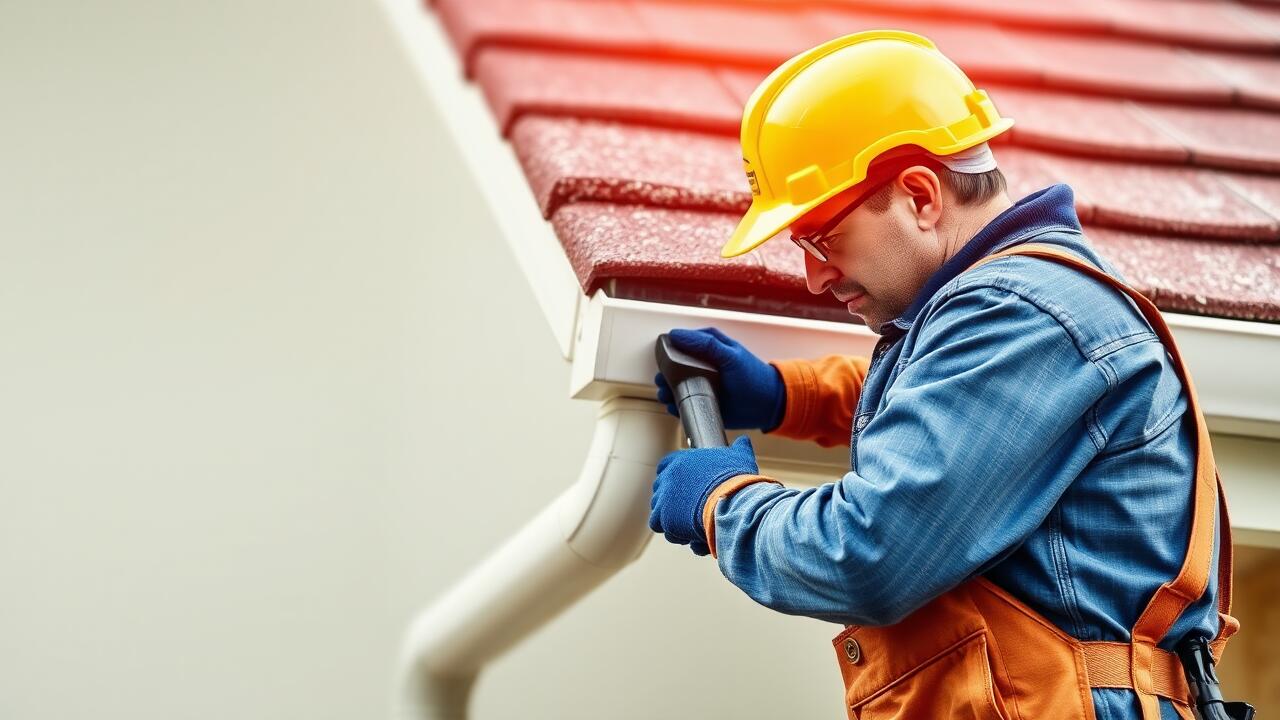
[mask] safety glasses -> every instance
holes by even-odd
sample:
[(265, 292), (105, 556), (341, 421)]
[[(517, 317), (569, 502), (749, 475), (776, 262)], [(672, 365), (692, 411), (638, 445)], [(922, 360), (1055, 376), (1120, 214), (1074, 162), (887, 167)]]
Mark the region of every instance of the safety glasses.
[(821, 227), (812, 233), (798, 236), (793, 234), (790, 237), (791, 241), (822, 263), (828, 262), (830, 255), (830, 248), (829, 241), (826, 236), (845, 219), (868, 199), (897, 176), (891, 175), (870, 185), (866, 191), (830, 219)]

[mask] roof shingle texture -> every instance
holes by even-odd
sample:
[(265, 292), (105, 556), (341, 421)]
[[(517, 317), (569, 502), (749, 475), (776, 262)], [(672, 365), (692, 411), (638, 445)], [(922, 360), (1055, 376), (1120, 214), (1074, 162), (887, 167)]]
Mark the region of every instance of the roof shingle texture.
[(1280, 4), (1215, 0), (860, 0), (746, 2), (667, 0), (439, 0), (435, 6), (471, 80), (479, 84), (586, 291), (603, 287), (630, 296), (704, 304), (735, 304), (765, 311), (849, 320), (842, 305), (805, 292), (801, 259), (791, 243), (769, 243), (747, 257), (722, 261), (717, 251), (751, 201), (740, 166), (737, 136), (743, 104), (762, 78), (787, 57), (833, 37), (878, 26), (920, 31), (961, 66), (1017, 125), (994, 145), (1014, 198), (1060, 181), (1075, 188), (1079, 214), (1093, 243), (1164, 310), (1280, 323)]

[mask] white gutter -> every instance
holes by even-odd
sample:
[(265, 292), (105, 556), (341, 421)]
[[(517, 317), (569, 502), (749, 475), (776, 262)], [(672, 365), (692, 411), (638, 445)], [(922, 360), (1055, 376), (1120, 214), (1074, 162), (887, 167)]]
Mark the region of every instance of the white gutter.
[[(697, 327), (715, 324), (765, 358), (815, 357), (833, 353), (869, 355), (877, 337), (864, 326), (715, 309), (669, 305), (612, 298), (599, 291), (589, 299), (583, 298), (576, 338), (571, 393), (577, 398), (600, 399), (617, 395), (650, 397), (654, 371), (652, 343), (657, 334), (673, 327)], [(1164, 313), (1195, 381), (1210, 427), (1213, 432), (1280, 439), (1280, 330), (1280, 325)]]
[[(675, 422), (652, 400), (653, 342), (658, 333), (673, 327), (720, 326), (765, 357), (809, 357), (836, 352), (868, 354), (876, 336), (856, 325), (616, 299), (601, 292), (585, 297), (550, 225), (542, 216), (521, 169), (477, 88), (465, 83), (459, 62), (436, 17), (414, 0), (381, 0), (387, 14), (472, 173), (470, 181), (482, 195), (528, 281), (565, 358), (573, 360), (571, 396), (604, 401), (591, 448), (576, 483), (497, 551), (416, 618), (405, 638), (397, 671), (395, 713), (401, 720), (460, 720), (466, 717), (470, 688), (485, 665), (637, 557), (651, 536), (645, 519), (656, 460), (676, 443)], [(1254, 438), (1215, 437), (1216, 453), (1236, 509), (1233, 521), (1240, 542), (1280, 547), (1280, 484), (1275, 477), (1280, 455), (1280, 439), (1280, 384), (1272, 376), (1280, 364), (1280, 326), (1166, 313), (1195, 379), (1214, 433), (1249, 435)], [(765, 436), (756, 443), (762, 471), (793, 481), (816, 484), (837, 478), (847, 465), (847, 449), (826, 450)]]

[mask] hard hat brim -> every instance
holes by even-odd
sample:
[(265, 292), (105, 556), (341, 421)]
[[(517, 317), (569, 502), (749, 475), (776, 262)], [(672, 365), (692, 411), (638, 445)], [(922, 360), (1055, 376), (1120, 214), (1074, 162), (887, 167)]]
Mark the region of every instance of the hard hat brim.
[(803, 206), (799, 207), (788, 204), (778, 205), (763, 211), (755, 203), (749, 208), (721, 250), (721, 258), (731, 258), (748, 253), (771, 239), (784, 230), (794, 221), (819, 204), (820, 200), (807, 207)]

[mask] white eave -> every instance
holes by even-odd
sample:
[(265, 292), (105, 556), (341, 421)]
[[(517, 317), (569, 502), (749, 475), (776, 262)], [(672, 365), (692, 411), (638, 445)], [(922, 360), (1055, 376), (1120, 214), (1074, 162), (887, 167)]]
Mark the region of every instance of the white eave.
[[(482, 194), (523, 272), (566, 359), (573, 360), (571, 396), (597, 400), (620, 396), (652, 398), (653, 342), (658, 334), (674, 327), (719, 326), (765, 357), (806, 357), (839, 352), (868, 355), (876, 337), (864, 327), (840, 323), (612, 298), (600, 292), (586, 298), (550, 224), (544, 219), (511, 146), (504, 139), (478, 87), (465, 81), (458, 58), (436, 16), (414, 0), (381, 0), (394, 27), (470, 169), (478, 192)], [(1232, 497), (1246, 496), (1262, 506), (1236, 510), (1234, 523), (1250, 533), (1251, 543), (1280, 546), (1280, 513), (1265, 511), (1280, 507), (1280, 485), (1274, 477), (1280, 452), (1280, 384), (1274, 376), (1280, 365), (1280, 325), (1165, 313), (1198, 387), (1212, 431), (1219, 434), (1271, 440), (1253, 446), (1235, 478), (1229, 459), (1218, 453)], [(822, 451), (767, 439), (760, 455), (770, 468), (792, 468), (802, 481), (828, 476), (832, 465), (847, 463), (847, 452)]]

